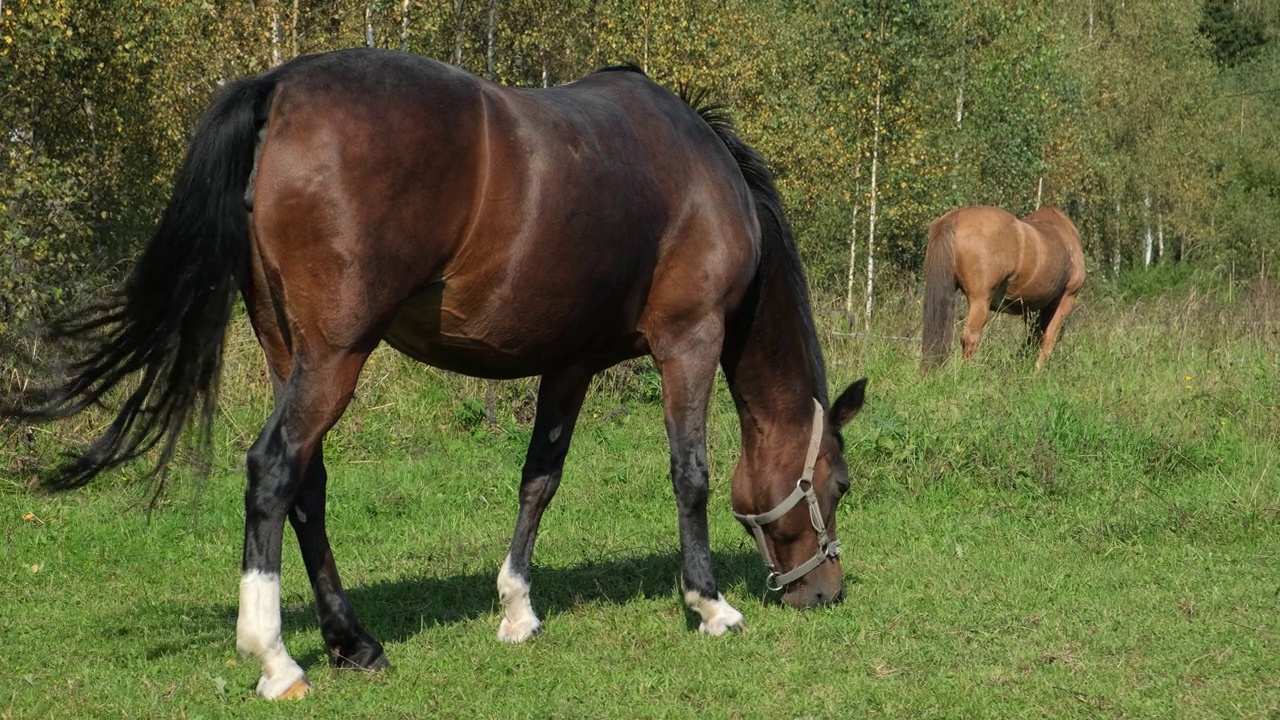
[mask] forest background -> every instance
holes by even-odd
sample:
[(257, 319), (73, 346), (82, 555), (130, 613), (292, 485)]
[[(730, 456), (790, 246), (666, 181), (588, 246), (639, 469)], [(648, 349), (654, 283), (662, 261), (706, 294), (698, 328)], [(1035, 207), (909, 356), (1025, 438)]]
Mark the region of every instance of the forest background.
[(600, 66), (632, 61), (665, 85), (704, 88), (730, 108), (745, 138), (764, 152), (777, 174), (813, 285), (868, 323), (884, 288), (910, 288), (922, 262), (928, 221), (957, 205), (993, 204), (1023, 215), (1042, 203), (1058, 204), (1079, 224), (1094, 281), (1163, 263), (1189, 263), (1243, 276), (1265, 271), (1280, 237), (1280, 2), (1271, 0), (675, 0), (259, 0), (253, 3), (194, 0), (0, 0), (0, 335), (120, 279), (158, 216), (195, 119), (221, 84), (304, 54), (357, 45), (395, 48), (439, 58), (505, 84), (544, 86), (568, 82)]

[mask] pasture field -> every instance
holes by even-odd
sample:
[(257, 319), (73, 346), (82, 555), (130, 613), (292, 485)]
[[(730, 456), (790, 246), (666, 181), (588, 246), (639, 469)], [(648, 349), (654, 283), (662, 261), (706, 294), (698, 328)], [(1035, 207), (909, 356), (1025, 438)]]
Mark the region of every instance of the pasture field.
[(354, 405), (326, 443), (330, 480), (329, 531), (345, 584), (367, 629), (384, 643), (393, 667), (378, 675), (330, 670), (311, 607), (311, 593), (290, 531), (286, 531), (283, 588), (285, 642), (310, 675), (314, 692), (299, 705), (255, 699), (256, 663), (237, 657), (234, 636), (242, 529), (243, 455), (269, 411), (269, 391), (258, 352), (243, 320), (233, 326), (210, 476), (199, 481), (183, 468), (151, 511), (139, 467), (109, 474), (84, 491), (54, 497), (27, 492), (33, 469), (62, 443), (87, 434), (101, 416), (51, 429), (5, 429), (1, 468), (0, 717), (41, 717), (787, 718), (1165, 718), (1280, 718), (1280, 292), (1262, 279), (1235, 285), (1177, 269), (1134, 274), (1123, 285), (1090, 280), (1046, 371), (1034, 373), (1016, 318), (996, 317), (975, 362), (954, 362), (921, 379), (918, 340), (919, 311), (909, 293), (883, 307), (870, 336), (850, 328), (832, 302), (817, 311), (833, 388), (869, 376), (868, 406), (845, 430), (853, 487), (838, 511), (848, 598), (837, 607), (799, 613), (770, 600), (754, 544), (730, 516), (728, 479), (736, 460), (738, 427), (728, 394), (719, 386), (711, 416), (712, 541), (721, 589), (747, 619), (748, 631), (724, 639), (701, 636), (679, 597), (676, 521), (656, 374), (644, 361), (601, 375), (584, 411), (558, 496), (546, 514), (534, 560), (533, 603), (545, 622), (543, 635), (522, 646), (505, 646), (494, 637), (500, 617), (494, 579), (513, 529), (534, 381), (510, 382), (493, 387), (495, 423), (485, 419), (486, 385), (415, 365), (383, 347), (372, 357)]

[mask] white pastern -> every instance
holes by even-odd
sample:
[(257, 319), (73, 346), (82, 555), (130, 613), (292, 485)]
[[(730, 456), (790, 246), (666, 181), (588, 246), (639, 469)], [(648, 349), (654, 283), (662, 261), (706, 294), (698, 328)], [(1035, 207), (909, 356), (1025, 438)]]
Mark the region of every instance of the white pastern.
[(300, 682), (306, 684), (304, 671), (288, 654), (281, 637), (280, 594), (280, 575), (253, 570), (243, 574), (240, 584), (240, 602), (237, 626), (237, 648), (241, 653), (255, 657), (263, 670), (257, 687), (258, 694), (270, 700), (298, 690), (294, 687)]
[(686, 602), (702, 619), (699, 630), (704, 633), (719, 636), (729, 631), (738, 631), (746, 628), (742, 614), (725, 601), (721, 593), (714, 599), (709, 599), (694, 591), (686, 591), (683, 596)]
[(540, 630), (541, 624), (532, 607), (530, 600), (530, 584), (510, 571), (510, 556), (505, 559), (498, 576), (497, 584), (500, 600), (504, 609), (504, 617), (500, 624), (497, 635), (499, 640), (510, 643), (519, 643), (529, 639)]

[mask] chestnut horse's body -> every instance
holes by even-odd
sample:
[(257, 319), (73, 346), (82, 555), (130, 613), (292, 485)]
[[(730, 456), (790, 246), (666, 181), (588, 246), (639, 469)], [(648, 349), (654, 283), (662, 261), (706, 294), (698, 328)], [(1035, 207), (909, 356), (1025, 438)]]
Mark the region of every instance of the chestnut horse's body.
[(1040, 347), (1035, 367), (1042, 368), (1054, 346), (1066, 317), (1070, 314), (1086, 277), (1083, 254), (1077, 229), (1061, 211), (1045, 205), (1021, 220), (997, 207), (975, 206), (950, 211), (930, 224), (925, 264), (926, 283), (924, 305), (923, 370), (941, 362), (950, 351), (955, 313), (955, 292), (962, 289), (969, 303), (962, 339), (964, 358), (975, 355), (989, 311), (1019, 314), (1031, 321), (1031, 313), (1039, 313), (1031, 327), (1031, 341)]
[(97, 341), (64, 383), (26, 398), (11, 416), (40, 420), (74, 414), (138, 371), (142, 378), (104, 438), (52, 478), (55, 485), (75, 486), (158, 445), (162, 466), (198, 405), (210, 416), (230, 304), (239, 289), (267, 359), (277, 408), (249, 452), (238, 647), (262, 663), (261, 695), (278, 698), (306, 692), (306, 679), (281, 642), (279, 606), (280, 550), (285, 519), (294, 527), (315, 593), (322, 636), (338, 664), (376, 669), (386, 663), (381, 645), (363, 630), (341, 586), (325, 529), (325, 485), (322, 438), (347, 407), (366, 357), (382, 340), (424, 363), (493, 379), (541, 374), (537, 413), (522, 478), (518, 519), (497, 586), (505, 610), (498, 637), (521, 642), (540, 628), (529, 599), (529, 566), (540, 516), (556, 490), (574, 426), (592, 374), (624, 359), (650, 353), (660, 372), (679, 520), (685, 599), (702, 618), (702, 631), (718, 634), (741, 627), (742, 617), (719, 593), (712, 571), (707, 528), (706, 410), (717, 364), (723, 368), (742, 421), (743, 455), (733, 477), (732, 503), (756, 537), (786, 601), (798, 607), (837, 601), (844, 592), (834, 533), (836, 503), (849, 484), (837, 430), (862, 405), (861, 381), (829, 406), (824, 371), (796, 249), (767, 169), (714, 108), (693, 107), (629, 67), (593, 74), (564, 87), (537, 91), (502, 88), (449, 66), (407, 54), (358, 50), (305, 57), (228, 87), (200, 121), (159, 227), (116, 302), (83, 316), (63, 333)]

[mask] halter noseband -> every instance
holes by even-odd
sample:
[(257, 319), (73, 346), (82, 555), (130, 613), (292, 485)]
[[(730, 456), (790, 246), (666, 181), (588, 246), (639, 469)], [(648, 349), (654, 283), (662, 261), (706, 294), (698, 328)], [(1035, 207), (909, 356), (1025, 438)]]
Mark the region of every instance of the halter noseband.
[[(753, 515), (733, 512), (734, 516), (749, 527), (756, 540), (763, 560), (770, 572), (765, 584), (770, 590), (778, 591), (812, 571), (828, 559), (837, 557), (840, 553), (840, 543), (838, 539), (828, 537), (816, 495), (813, 490), (812, 483), (823, 427), (823, 408), (816, 398), (812, 431), (803, 473), (797, 482), (795, 490), (777, 506), (767, 512)], [(762, 527), (777, 520), (792, 510), (802, 500), (807, 500), (811, 522), (818, 536), (818, 551), (814, 556), (786, 573), (779, 573), (768, 549)]]

